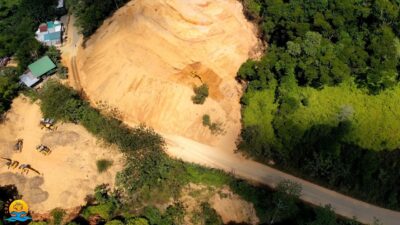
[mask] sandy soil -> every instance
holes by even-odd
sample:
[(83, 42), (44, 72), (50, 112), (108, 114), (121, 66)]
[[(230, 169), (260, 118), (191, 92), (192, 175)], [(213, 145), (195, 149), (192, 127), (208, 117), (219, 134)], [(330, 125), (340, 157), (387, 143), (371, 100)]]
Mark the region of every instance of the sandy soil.
[[(245, 19), (240, 2), (235, 0), (136, 0), (130, 2), (115, 13), (112, 17), (105, 21), (102, 27), (85, 43), (86, 48), (79, 47), (76, 59), (79, 74), (80, 84), (92, 103), (102, 101), (120, 110), (126, 123), (133, 125), (140, 123), (145, 123), (161, 133), (181, 135), (201, 142), (228, 149), (233, 149), (235, 140), (240, 131), (240, 121), (241, 117), (239, 100), (243, 89), (234, 79), (241, 64), (256, 53), (259, 45), (254, 26)], [(203, 105), (194, 105), (191, 100), (193, 94), (193, 85), (199, 85), (203, 82), (210, 86), (210, 96)], [(212, 121), (221, 122), (226, 133), (221, 136), (212, 135), (208, 128), (202, 125), (203, 114), (209, 114)], [(70, 84), (76, 83), (72, 75)]]
[[(86, 196), (93, 193), (94, 188), (98, 185), (104, 183), (114, 184), (116, 172), (122, 169), (123, 161), (121, 154), (115, 149), (103, 146), (81, 126), (70, 124), (58, 124), (57, 131), (48, 131), (40, 128), (39, 124), (41, 113), (38, 105), (23, 97), (19, 97), (14, 100), (11, 110), (7, 114), (7, 119), (0, 127), (0, 157), (10, 158), (18, 161), (22, 164), (29, 164), (40, 172), (40, 176), (31, 171), (27, 175), (16, 169), (12, 170), (7, 168), (4, 160), (0, 160), (0, 185), (15, 184), (23, 197), (28, 203), (32, 211), (45, 212), (57, 207), (70, 208), (82, 205)], [(105, 158), (113, 160), (114, 164), (108, 171), (101, 174), (97, 173), (96, 160)], [(38, 144), (43, 144), (49, 147), (52, 151), (51, 155), (45, 156), (35, 150)], [(18, 138), (24, 139), (23, 151), (19, 154), (13, 151), (13, 145)]]

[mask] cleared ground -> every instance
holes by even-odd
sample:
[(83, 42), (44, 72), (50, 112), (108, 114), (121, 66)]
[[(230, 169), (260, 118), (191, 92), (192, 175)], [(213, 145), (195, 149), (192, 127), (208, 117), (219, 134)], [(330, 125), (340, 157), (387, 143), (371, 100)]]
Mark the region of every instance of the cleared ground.
[[(233, 149), (241, 127), (240, 99), (242, 88), (235, 79), (239, 67), (250, 57), (256, 55), (259, 45), (255, 28), (244, 16), (241, 3), (236, 0), (215, 1), (207, 0), (140, 0), (129, 2), (104, 23), (92, 37), (77, 51), (76, 64), (79, 74), (70, 77), (70, 83), (79, 89), (80, 85), (93, 104), (100, 101), (121, 112), (124, 122), (131, 124), (145, 123), (159, 132), (170, 134), (176, 134), (221, 148)], [(203, 105), (194, 105), (191, 99), (194, 85), (199, 85), (203, 82), (210, 86), (210, 96)], [(222, 123), (226, 135), (214, 136), (208, 128), (202, 125), (203, 114), (209, 114), (212, 121)], [(75, 71), (73, 62), (69, 71)]]
[[(39, 123), (41, 116), (39, 105), (23, 97), (19, 97), (14, 100), (11, 110), (7, 114), (6, 121), (0, 124), (0, 157), (10, 158), (17, 161), (21, 164), (28, 164), (40, 173), (39, 175), (32, 171), (27, 174), (21, 174), (21, 170), (7, 168), (5, 160), (0, 160), (0, 185), (15, 184), (23, 197), (28, 203), (32, 211), (45, 212), (57, 207), (70, 208), (82, 205), (86, 196), (93, 193), (94, 188), (98, 185), (104, 183), (114, 184), (115, 176), (124, 164), (122, 156), (117, 149), (104, 146), (85, 130), (82, 126), (71, 124), (57, 124), (57, 131), (50, 131), (40, 128)], [(106, 172), (99, 174), (96, 165), (97, 159), (108, 159), (114, 161), (113, 165)], [(35, 147), (40, 144), (44, 144), (52, 150), (51, 154), (46, 156), (38, 152)], [(20, 138), (24, 139), (23, 149), (21, 153), (12, 151), (15, 141)]]

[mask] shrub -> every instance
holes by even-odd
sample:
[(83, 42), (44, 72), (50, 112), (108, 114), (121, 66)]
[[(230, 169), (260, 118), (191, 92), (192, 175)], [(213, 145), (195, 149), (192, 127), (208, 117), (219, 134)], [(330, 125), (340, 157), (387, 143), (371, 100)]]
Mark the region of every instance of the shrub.
[(203, 115), (203, 126), (210, 126), (211, 122), (210, 116), (208, 114), (204, 114), (206, 115)]
[(218, 122), (216, 122), (212, 123), (211, 120), (210, 116), (208, 114), (204, 114), (202, 119), (203, 123), (203, 126), (205, 126), (209, 128), (212, 134), (216, 135), (221, 134), (225, 131), (222, 128), (222, 124)]
[(209, 94), (209, 89), (207, 84), (202, 84), (202, 85), (198, 87), (194, 87), (194, 90), (195, 94), (196, 95), (192, 96), (192, 100), (194, 104), (203, 104), (208, 96)]
[(145, 207), (143, 215), (149, 220), (150, 225), (157, 225), (162, 223), (162, 215), (160, 211), (155, 207), (151, 206), (146, 206), (148, 207)]
[[(146, 219), (142, 218), (136, 218), (132, 219), (129, 219), (126, 224), (129, 225), (149, 225), (149, 223)], [(159, 224), (161, 225), (161, 223)]]
[[(29, 225), (46, 225), (49, 223), (42, 221), (40, 222), (30, 222)], [(1, 222), (0, 220), (0, 224), (3, 224)]]
[(60, 208), (56, 208), (51, 211), (52, 220), (53, 225), (61, 225), (65, 215), (66, 215), (66, 214), (65, 210), (64, 210)]
[(124, 225), (124, 223), (119, 220), (113, 220), (108, 222), (104, 225)]
[(101, 159), (96, 162), (98, 172), (101, 173), (102, 173), (108, 170), (108, 168), (112, 166), (113, 162), (113, 161), (105, 159)]
[(204, 220), (204, 224), (211, 225), (222, 225), (223, 223), (221, 218), (216, 211), (212, 208), (208, 202), (204, 202), (202, 203), (201, 204), (201, 212), (203, 220)]
[(57, 67), (57, 74), (60, 79), (67, 79), (68, 77), (68, 68), (62, 65), (63, 64), (58, 64)]
[(82, 216), (87, 220), (91, 216), (97, 215), (106, 220), (107, 220), (111, 219), (114, 214), (116, 207), (114, 203), (112, 202), (105, 202), (107, 203), (97, 205), (95, 206), (90, 206), (84, 209), (82, 213)]

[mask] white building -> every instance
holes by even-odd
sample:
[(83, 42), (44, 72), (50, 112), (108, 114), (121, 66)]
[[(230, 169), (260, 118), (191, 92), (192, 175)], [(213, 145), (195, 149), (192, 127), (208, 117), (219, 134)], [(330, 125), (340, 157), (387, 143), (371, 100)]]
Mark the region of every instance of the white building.
[(41, 24), (36, 32), (36, 38), (38, 41), (43, 43), (49, 46), (58, 45), (62, 43), (62, 35), (63, 29), (62, 24), (61, 22), (56, 20), (57, 21), (52, 21), (45, 23)]

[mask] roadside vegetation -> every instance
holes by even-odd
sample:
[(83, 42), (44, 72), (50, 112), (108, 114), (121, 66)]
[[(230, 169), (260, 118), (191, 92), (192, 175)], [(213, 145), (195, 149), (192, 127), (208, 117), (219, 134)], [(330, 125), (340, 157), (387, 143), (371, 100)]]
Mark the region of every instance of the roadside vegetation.
[[(48, 81), (40, 94), (41, 108), (45, 117), (49, 117), (68, 122), (79, 122), (90, 132), (104, 141), (119, 147), (126, 157), (126, 166), (117, 176), (117, 190), (111, 190), (105, 185), (97, 187), (93, 198), (88, 200), (88, 204), (82, 211), (81, 215), (84, 219), (89, 220), (95, 217), (101, 221), (112, 224), (136, 224), (131, 221), (140, 221), (144, 224), (183, 224), (183, 217), (185, 213), (185, 208), (179, 201), (182, 188), (190, 183), (199, 184), (220, 188), (226, 186), (245, 200), (253, 203), (258, 216), (263, 223), (267, 222), (271, 224), (286, 224), (292, 222), (300, 225), (300, 221), (313, 222), (317, 217), (317, 210), (301, 202), (298, 198), (300, 189), (298, 185), (290, 182), (283, 182), (275, 192), (265, 187), (259, 187), (251, 185), (243, 180), (239, 180), (219, 170), (210, 169), (169, 158), (164, 151), (165, 140), (152, 130), (143, 126), (132, 128), (125, 126), (118, 120), (105, 116), (85, 102), (75, 91), (55, 81)], [(216, 224), (221, 224), (219, 218), (206, 203), (202, 205), (200, 213), (207, 213), (207, 217), (201, 218)], [(358, 224), (353, 221), (342, 220), (336, 217), (330, 209), (329, 212), (332, 224)], [(166, 210), (161, 211), (154, 206), (161, 205), (170, 203)]]
[(243, 128), (238, 149), (265, 163), (274, 161), (277, 167), (367, 201), (394, 209), (400, 209), (400, 196), (399, 175), (396, 171), (400, 169), (398, 162), (400, 158), (400, 131), (399, 114), (400, 87), (399, 83), (400, 65), (400, 3), (394, 0), (382, 1), (378, 0), (358, 1), (282, 1), (244, 0), (245, 11), (249, 18), (259, 25), (262, 39), (268, 43), (268, 49), (263, 57), (258, 61), (249, 60), (238, 70), (238, 78), (248, 82), (248, 87), (242, 99), (243, 111)]

